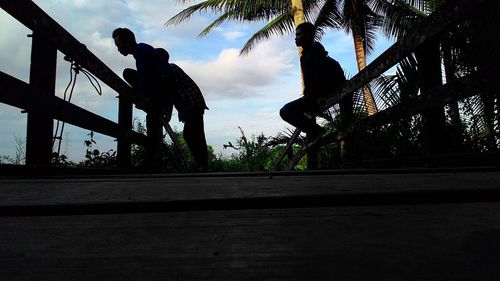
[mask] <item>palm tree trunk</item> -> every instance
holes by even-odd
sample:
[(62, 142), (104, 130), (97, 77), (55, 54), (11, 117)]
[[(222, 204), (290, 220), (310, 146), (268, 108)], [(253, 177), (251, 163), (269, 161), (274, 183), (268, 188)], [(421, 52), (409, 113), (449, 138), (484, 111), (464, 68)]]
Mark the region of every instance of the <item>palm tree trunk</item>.
[[(291, 0), (291, 10), (292, 16), (293, 14), (295, 28), (302, 23), (305, 22), (305, 17), (303, 8), (303, 4), (302, 0)], [(302, 52), (302, 48), (298, 46), (298, 53), (300, 59), (300, 57)], [(303, 79), (303, 74), (301, 69), (301, 71), (302, 88), (304, 88)]]
[[(418, 62), (419, 74), (419, 84), (422, 95), (425, 95), (427, 91), (442, 85), (441, 60), (439, 42), (435, 39), (431, 39), (420, 46), (415, 52), (416, 58)], [(442, 106), (436, 106), (422, 113), (424, 127), (423, 131), (424, 139), (424, 149), (427, 155), (434, 155), (443, 153), (447, 147), (448, 139), (446, 132), (446, 130), (444, 110)]]
[[(362, 36), (359, 28), (353, 27), (352, 29), (356, 58), (359, 71), (363, 70), (366, 66), (366, 53), (364, 45), (364, 40)], [(362, 90), (363, 90), (363, 95), (368, 114), (369, 116), (377, 113), (377, 109), (376, 104), (374, 100), (373, 95), (369, 86), (365, 85)]]
[[(294, 23), (295, 27), (296, 27), (302, 23), (305, 22), (305, 17), (303, 8), (303, 4), (302, 0), (291, 0), (291, 11), (293, 15), (294, 19)], [(307, 156), (307, 165), (308, 169), (313, 169), (317, 168), (318, 164), (317, 150), (316, 149), (312, 149), (308, 151)], [(302, 49), (300, 46), (298, 49), (299, 58), (301, 55)], [(303, 80), (303, 76), (301, 71), (302, 85), (302, 87), (304, 87)]]
[(294, 18), (294, 23), (296, 28), (299, 24), (305, 22), (304, 10), (303, 9), (303, 4), (302, 0), (291, 0), (292, 6), (291, 10)]

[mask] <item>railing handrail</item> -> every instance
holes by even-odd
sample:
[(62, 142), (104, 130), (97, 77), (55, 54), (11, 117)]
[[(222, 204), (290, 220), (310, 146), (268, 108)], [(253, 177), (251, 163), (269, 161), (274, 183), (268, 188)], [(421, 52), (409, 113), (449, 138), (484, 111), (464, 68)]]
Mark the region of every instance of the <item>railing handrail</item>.
[(123, 94), (132, 98), (132, 91), (131, 87), (90, 51), (81, 43), (53, 19), (34, 3), (29, 0), (18, 0), (14, 1), (8, 0), (0, 0), (0, 7), (28, 28), (36, 32), (42, 33), (45, 37), (53, 42), (57, 49), (93, 74), (111, 88), (121, 95)]
[(338, 103), (342, 99), (351, 93), (359, 89), (394, 66), (417, 49), (421, 44), (434, 37), (453, 24), (457, 22), (486, 2), (496, 0), (454, 0), (452, 1), (446, 1), (444, 5), (430, 15), (421, 23), (416, 26), (413, 31), (409, 33), (397, 41), (362, 70), (359, 72), (338, 89), (326, 100), (322, 106), (323, 111)]
[[(133, 131), (129, 132), (125, 132), (117, 123), (68, 102), (56, 96), (44, 95), (39, 95), (39, 90), (32, 89), (32, 86), (26, 83), (0, 71), (0, 101), (9, 105), (23, 109), (29, 112), (34, 112), (52, 117), (53, 118), (79, 127), (97, 132), (108, 136), (117, 138), (124, 137), (130, 138), (135, 143), (145, 145), (147, 141), (145, 135)], [(12, 96), (13, 92), (17, 93)]]
[[(29, 97), (30, 101), (22, 100), (17, 97), (5, 96), (9, 93), (4, 92), (0, 93), (0, 101), (24, 109), (32, 113), (41, 114), (83, 128), (89, 129), (108, 136), (117, 138), (118, 163), (120, 167), (130, 166), (131, 147), (132, 143), (143, 145), (147, 143), (146, 136), (134, 131), (132, 127), (132, 107), (133, 95), (132, 88), (80, 42), (33, 2), (29, 0), (0, 0), (0, 7), (22, 24), (33, 31), (33, 34), (47, 42), (79, 66), (85, 69), (101, 81), (119, 94), (118, 124), (109, 120), (56, 97), (53, 93), (44, 93), (45, 89), (34, 88), (30, 85), (16, 79), (0, 71), (0, 79), (5, 84), (0, 86), (4, 89), (15, 89), (24, 93), (23, 97)], [(26, 148), (31, 147), (29, 154), (34, 156), (29, 157), (31, 164), (40, 165), (48, 165), (50, 156), (47, 152), (49, 148), (46, 139), (42, 149), (32, 145), (37, 141), (36, 136), (40, 131), (35, 132), (28, 125), (28, 144)], [(39, 100), (39, 104), (45, 104), (43, 110), (29, 103), (34, 100)], [(44, 127), (42, 138), (46, 138), (47, 134), (52, 129)], [(41, 100), (38, 94), (42, 94), (46, 100)]]

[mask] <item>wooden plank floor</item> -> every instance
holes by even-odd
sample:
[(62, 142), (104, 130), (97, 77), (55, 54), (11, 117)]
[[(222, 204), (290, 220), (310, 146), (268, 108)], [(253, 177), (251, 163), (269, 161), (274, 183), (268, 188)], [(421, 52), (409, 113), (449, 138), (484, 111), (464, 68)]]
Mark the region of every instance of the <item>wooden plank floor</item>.
[(500, 276), (500, 185), (500, 172), (496, 170), (460, 171), (423, 172), (328, 174), (309, 175), (293, 174), (266, 176), (216, 176), (176, 177), (156, 176), (26, 179), (0, 179), (0, 280), (498, 280)]

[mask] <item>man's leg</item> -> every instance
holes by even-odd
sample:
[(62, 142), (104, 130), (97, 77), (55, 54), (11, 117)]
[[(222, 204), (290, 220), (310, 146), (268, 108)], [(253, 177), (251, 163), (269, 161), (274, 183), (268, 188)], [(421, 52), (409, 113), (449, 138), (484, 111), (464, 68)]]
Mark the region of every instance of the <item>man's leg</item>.
[(148, 168), (160, 169), (162, 166), (162, 155), (161, 151), (163, 138), (163, 128), (161, 123), (159, 119), (159, 115), (156, 111), (151, 113), (147, 113), (146, 118), (146, 127), (148, 139), (148, 143), (146, 149), (146, 158), (145, 160)]
[[(158, 168), (158, 169), (162, 167), (162, 158), (161, 149), (163, 138), (163, 128), (161, 123), (159, 119), (159, 112), (155, 111), (153, 112), (148, 112), (146, 116), (146, 129), (148, 140), (147, 147), (145, 147), (146, 151), (146, 157), (145, 161), (148, 168)], [(123, 77), (128, 84), (135, 90), (137, 86), (137, 71), (133, 69), (128, 68), (123, 71)], [(138, 93), (134, 90), (134, 94)]]
[(135, 89), (136, 88), (138, 83), (137, 80), (138, 80), (137, 75), (137, 71), (133, 69), (127, 68), (123, 70), (123, 77), (126, 82), (133, 88)]
[(208, 155), (206, 139), (204, 131), (204, 109), (197, 109), (183, 114), (185, 125), (184, 123), (183, 135), (185, 140), (198, 167), (202, 171), (208, 170)]
[(306, 97), (302, 97), (298, 99), (286, 104), (280, 111), (280, 115), (284, 121), (296, 127), (302, 131), (308, 134), (317, 134), (322, 132), (322, 128), (316, 124), (315, 115), (311, 118), (306, 117), (305, 113), (313, 113), (317, 111), (318, 107), (316, 101), (312, 98)]

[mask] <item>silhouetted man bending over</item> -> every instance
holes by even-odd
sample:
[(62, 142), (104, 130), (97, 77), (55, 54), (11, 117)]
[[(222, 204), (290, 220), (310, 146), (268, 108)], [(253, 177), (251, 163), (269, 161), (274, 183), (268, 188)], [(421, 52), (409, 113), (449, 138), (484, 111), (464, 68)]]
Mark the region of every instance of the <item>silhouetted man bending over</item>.
[(147, 134), (151, 141), (146, 157), (148, 162), (153, 166), (157, 166), (161, 155), (162, 127), (159, 119), (161, 115), (169, 121), (173, 104), (179, 113), (179, 120), (184, 123), (183, 135), (197, 165), (199, 171), (206, 171), (208, 167), (208, 157), (203, 118), (205, 109), (208, 109), (199, 88), (191, 78), (177, 65), (169, 63), (169, 53), (163, 49), (157, 49), (145, 43), (137, 43), (133, 32), (125, 28), (117, 28), (112, 35), (119, 52), (125, 56), (132, 54), (136, 61), (137, 70), (125, 69), (123, 73), (124, 78), (136, 91), (137, 97), (145, 103), (147, 113), (146, 120)]
[[(295, 42), (298, 47), (302, 47), (302, 53), (300, 61), (303, 77), (304, 88), (302, 97), (283, 106), (279, 113), (283, 120), (296, 127), (307, 134), (309, 145), (313, 145), (320, 139), (324, 132), (324, 129), (316, 123), (315, 117), (320, 109), (318, 103), (319, 99), (327, 97), (330, 94), (345, 81), (344, 73), (338, 62), (329, 57), (322, 44), (314, 40), (315, 34), (315, 28), (313, 24), (307, 22), (299, 25), (296, 29), (296, 33)], [(313, 115), (312, 119), (305, 115), (307, 113)]]

